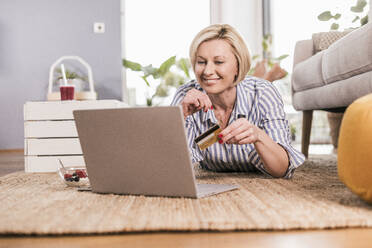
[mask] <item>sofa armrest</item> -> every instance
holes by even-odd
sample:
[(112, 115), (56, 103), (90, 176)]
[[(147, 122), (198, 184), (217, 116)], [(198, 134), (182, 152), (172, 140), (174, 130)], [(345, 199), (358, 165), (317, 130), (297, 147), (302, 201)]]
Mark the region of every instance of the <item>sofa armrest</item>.
[(297, 42), (296, 42), (294, 54), (293, 67), (294, 68), (296, 64), (297, 64), (309, 58), (314, 55), (313, 42), (310, 38), (309, 40), (301, 40)]

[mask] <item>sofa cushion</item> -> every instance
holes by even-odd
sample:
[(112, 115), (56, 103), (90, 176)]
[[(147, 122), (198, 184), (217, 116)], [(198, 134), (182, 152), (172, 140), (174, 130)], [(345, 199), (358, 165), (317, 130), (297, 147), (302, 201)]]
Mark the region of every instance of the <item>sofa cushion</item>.
[(342, 80), (320, 87), (310, 89), (298, 92), (293, 92), (292, 99), (292, 104), (296, 110), (312, 110), (343, 107), (350, 105), (354, 100), (361, 96), (367, 95), (372, 92), (372, 71), (369, 71), (344, 80)]
[(322, 66), (323, 78), (326, 84), (329, 84), (341, 80), (349, 78), (355, 75), (363, 73), (372, 70), (372, 21), (362, 27), (355, 30), (350, 33), (329, 46), (329, 48), (324, 51), (322, 62)]
[(295, 92), (301, 91), (322, 86), (326, 85), (322, 77), (322, 57), (325, 51), (323, 51), (316, 54), (308, 59), (301, 62), (296, 65), (293, 71), (292, 78), (292, 87)]
[(312, 36), (313, 46), (314, 54), (326, 49), (332, 44), (339, 39), (348, 34), (353, 30), (349, 30), (342, 32), (334, 31), (326, 32), (314, 33)]

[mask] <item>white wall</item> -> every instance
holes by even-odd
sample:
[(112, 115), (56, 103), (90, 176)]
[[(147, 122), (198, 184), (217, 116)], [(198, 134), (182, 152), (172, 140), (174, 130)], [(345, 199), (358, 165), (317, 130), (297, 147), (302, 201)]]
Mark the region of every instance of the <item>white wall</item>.
[(241, 33), (247, 44), (250, 50), (251, 55), (258, 54), (262, 54), (261, 40), (262, 42), (262, 0), (210, 0), (211, 10), (211, 24), (220, 23), (226, 23), (231, 25), (237, 29)]

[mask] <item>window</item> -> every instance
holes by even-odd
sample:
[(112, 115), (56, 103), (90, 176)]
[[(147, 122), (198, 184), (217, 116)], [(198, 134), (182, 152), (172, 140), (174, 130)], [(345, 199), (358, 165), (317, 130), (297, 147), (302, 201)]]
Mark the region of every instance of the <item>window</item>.
[[(159, 67), (161, 63), (172, 56), (176, 55), (178, 59), (182, 57), (188, 58), (188, 52), (189, 46), (196, 33), (210, 24), (210, 13), (209, 0), (163, 0), (159, 1), (143, 0), (122, 0), (122, 9), (124, 13), (123, 40), (123, 47), (125, 58), (131, 61), (137, 62), (145, 66), (151, 64), (156, 67)], [(140, 73), (137, 73), (130, 70), (126, 70), (126, 84), (132, 96), (135, 88), (135, 101), (137, 105), (146, 105), (146, 97), (151, 96), (155, 91), (156, 86), (159, 82), (150, 77), (149, 80), (151, 85), (150, 89), (140, 77)], [(172, 98), (170, 97), (161, 103), (164, 104), (169, 104)]]
[[(326, 32), (330, 30), (331, 21), (327, 22), (318, 21), (317, 16), (324, 11), (330, 10), (333, 15), (337, 12), (343, 15), (340, 19), (340, 30), (351, 27), (357, 27), (359, 22), (350, 25), (354, 16), (350, 13), (350, 7), (356, 5), (356, 0), (330, 0), (326, 1), (322, 0), (315, 0), (311, 1), (303, 0), (294, 1), (290, 0), (282, 0), (278, 1), (271, 1), (272, 10), (271, 13), (271, 19), (273, 35), (273, 49), (276, 54), (291, 54), (290, 58), (283, 60), (282, 66), (290, 72), (292, 69), (293, 54), (296, 41), (307, 39), (311, 39), (313, 33), (322, 32)], [(364, 9), (366, 14), (369, 8), (368, 4)]]

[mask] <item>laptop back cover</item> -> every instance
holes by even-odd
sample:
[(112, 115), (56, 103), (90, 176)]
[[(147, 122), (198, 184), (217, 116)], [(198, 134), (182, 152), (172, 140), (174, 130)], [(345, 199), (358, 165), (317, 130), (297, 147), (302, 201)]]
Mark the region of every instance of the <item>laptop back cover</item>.
[(113, 109), (89, 110), (74, 110), (74, 116), (93, 192), (106, 193), (169, 196), (197, 197), (195, 181), (188, 150), (181, 108), (177, 106), (167, 107), (127, 108)]

